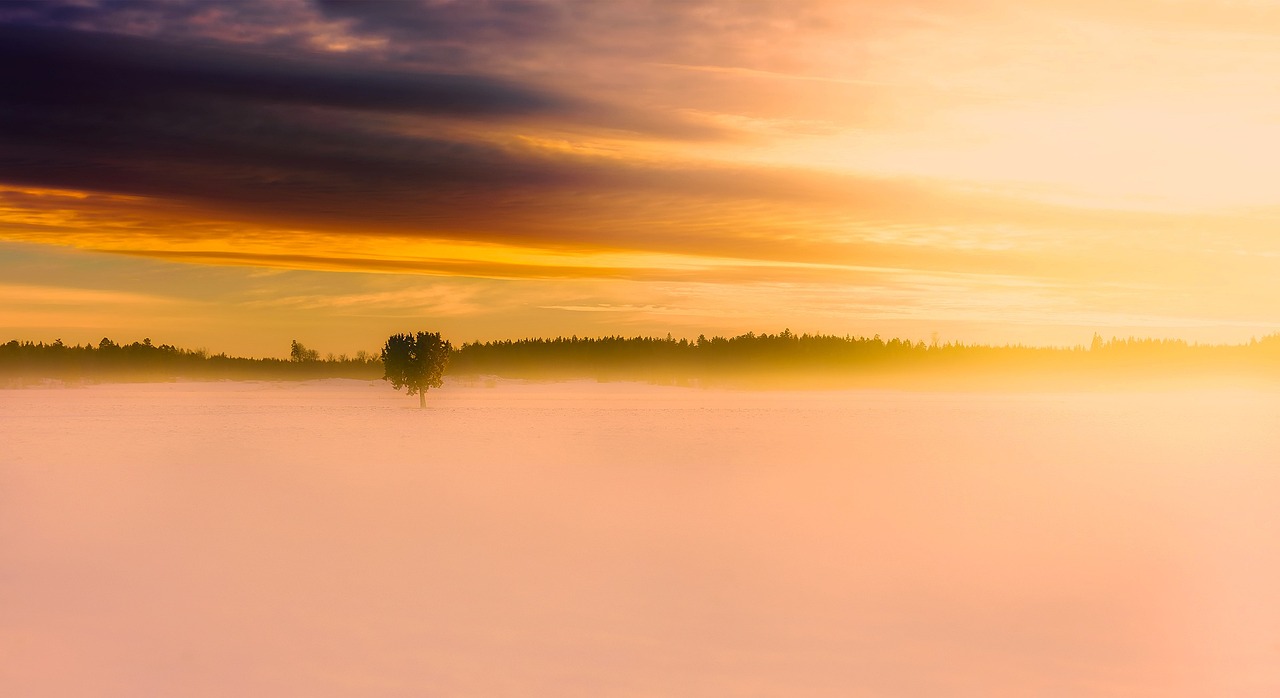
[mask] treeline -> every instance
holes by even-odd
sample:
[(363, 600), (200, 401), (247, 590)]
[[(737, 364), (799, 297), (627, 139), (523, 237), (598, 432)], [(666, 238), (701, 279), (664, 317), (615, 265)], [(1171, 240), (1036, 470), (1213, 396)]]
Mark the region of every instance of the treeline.
[(688, 339), (610, 336), (594, 338), (564, 337), (465, 343), (457, 349), (449, 373), (530, 378), (559, 378), (636, 379), (670, 381), (725, 382), (753, 379), (794, 384), (825, 383), (903, 384), (912, 380), (979, 383), (1051, 378), (1068, 385), (1079, 379), (1129, 380), (1237, 376), (1247, 378), (1280, 378), (1280, 334), (1238, 345), (1203, 345), (1174, 340), (1094, 337), (1089, 346), (1051, 347), (924, 342), (874, 337), (791, 333), (788, 329), (780, 333)]
[[(1212, 379), (1280, 380), (1280, 334), (1237, 345), (1190, 344), (1185, 341), (1094, 336), (1089, 346), (1051, 347), (926, 342), (868, 337), (784, 332), (690, 339), (621, 336), (536, 338), (465, 343), (453, 349), (447, 375), (540, 379), (636, 380), (693, 384), (764, 382), (796, 386), (839, 384), (899, 386), (948, 384), (1007, 386), (1022, 383), (1074, 385), (1095, 381), (1118, 382)], [(339, 377), (372, 380), (383, 377), (379, 356), (360, 351), (355, 357), (325, 355), (293, 341), (289, 360), (241, 358), (143, 341), (120, 345), (104, 337), (97, 345), (71, 345), (10, 341), (0, 346), (0, 386), (52, 379), (70, 382), (127, 380), (216, 379), (296, 380)]]
[(341, 377), (346, 378), (377, 379), (382, 376), (382, 366), (378, 358), (362, 352), (355, 357), (330, 357), (322, 361), (318, 355), (295, 342), (295, 350), (301, 348), (301, 357), (297, 354), (290, 360), (233, 357), (223, 353), (212, 354), (206, 350), (188, 350), (165, 344), (155, 345), (149, 338), (128, 344), (119, 344), (104, 337), (98, 344), (68, 345), (59, 340), (52, 343), (11, 341), (0, 345), (0, 385), (18, 385), (45, 380), (72, 382), (169, 380), (174, 379), (210, 380), (232, 379), (247, 380), (300, 380)]

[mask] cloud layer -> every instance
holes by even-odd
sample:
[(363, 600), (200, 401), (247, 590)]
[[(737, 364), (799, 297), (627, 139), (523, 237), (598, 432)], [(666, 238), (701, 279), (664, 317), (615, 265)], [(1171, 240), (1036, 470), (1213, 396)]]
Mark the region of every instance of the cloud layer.
[(1017, 7), (974, 0), (725, 2), (443, 1), (385, 3), (289, 0), (223, 4), (128, 0), (120, 2), (6, 2), (0, 11), (0, 238), (201, 264), (545, 282), (547, 290), (577, 279), (649, 284), (638, 299), (549, 293), (537, 308), (670, 308), (658, 285), (712, 283), (750, 303), (761, 286), (827, 289), (833, 316), (867, 317), (898, 301), (900, 317), (957, 317), (956, 293), (991, 304), (988, 317), (1026, 307), (1075, 318), (1121, 312), (1177, 320), (1176, 297), (1195, 315), (1264, 326), (1280, 318), (1256, 300), (1274, 291), (1275, 215), (1266, 185), (1275, 173), (1275, 126), (1261, 116), (1280, 107), (1261, 90), (1280, 62), (1264, 40), (1280, 28), (1277, 13), (1252, 4), (1168, 3), (1166, 14), (1123, 11), (1110, 3), (1049, 1)]

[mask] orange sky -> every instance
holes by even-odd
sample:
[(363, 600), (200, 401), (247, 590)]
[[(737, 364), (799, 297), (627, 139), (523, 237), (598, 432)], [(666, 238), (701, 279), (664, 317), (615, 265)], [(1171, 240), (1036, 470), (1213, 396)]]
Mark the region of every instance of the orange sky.
[(440, 2), (373, 4), (279, 0), (243, 6), (0, 5), (0, 170), (0, 336), (72, 342), (140, 338), (255, 355), (284, 355), (294, 337), (327, 353), (376, 348), (390, 332), (429, 328), (458, 341), (555, 334), (724, 334), (782, 330), (1044, 344), (1085, 344), (1094, 331), (1236, 342), (1280, 330), (1280, 241), (1273, 183), (1280, 168), (1280, 99), (1272, 87), (1280, 68), (1280, 7), (1250, 1), (1043, 2)]

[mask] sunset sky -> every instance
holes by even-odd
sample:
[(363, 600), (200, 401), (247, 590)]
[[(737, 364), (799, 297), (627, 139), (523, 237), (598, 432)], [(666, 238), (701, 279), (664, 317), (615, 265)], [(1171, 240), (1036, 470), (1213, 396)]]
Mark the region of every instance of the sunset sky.
[(375, 350), (390, 332), (437, 329), (452, 341), (602, 333), (689, 336), (782, 330), (1001, 343), (1087, 344), (1093, 332), (1235, 342), (1280, 330), (1280, 5), (1259, 0), (1032, 0), (1020, 3), (961, 0), (728, 2), (719, 0), (364, 2), (277, 0), (250, 3), (10, 2), (0, 3), (0, 338), (76, 343), (143, 339), (255, 356), (286, 356), (292, 338), (324, 352)]

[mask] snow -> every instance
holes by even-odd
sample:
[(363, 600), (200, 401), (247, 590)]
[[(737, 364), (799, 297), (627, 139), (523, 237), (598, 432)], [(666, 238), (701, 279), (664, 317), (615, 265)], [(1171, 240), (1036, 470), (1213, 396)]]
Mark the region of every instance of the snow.
[(329, 380), (300, 383), (241, 382), (114, 385), (0, 391), (0, 687), (13, 696), (1139, 696), (1276, 696), (1280, 670), (1280, 395), (1245, 391), (1021, 394), (866, 391), (756, 392), (588, 382), (451, 381), (428, 395), (428, 408), (378, 382)]

